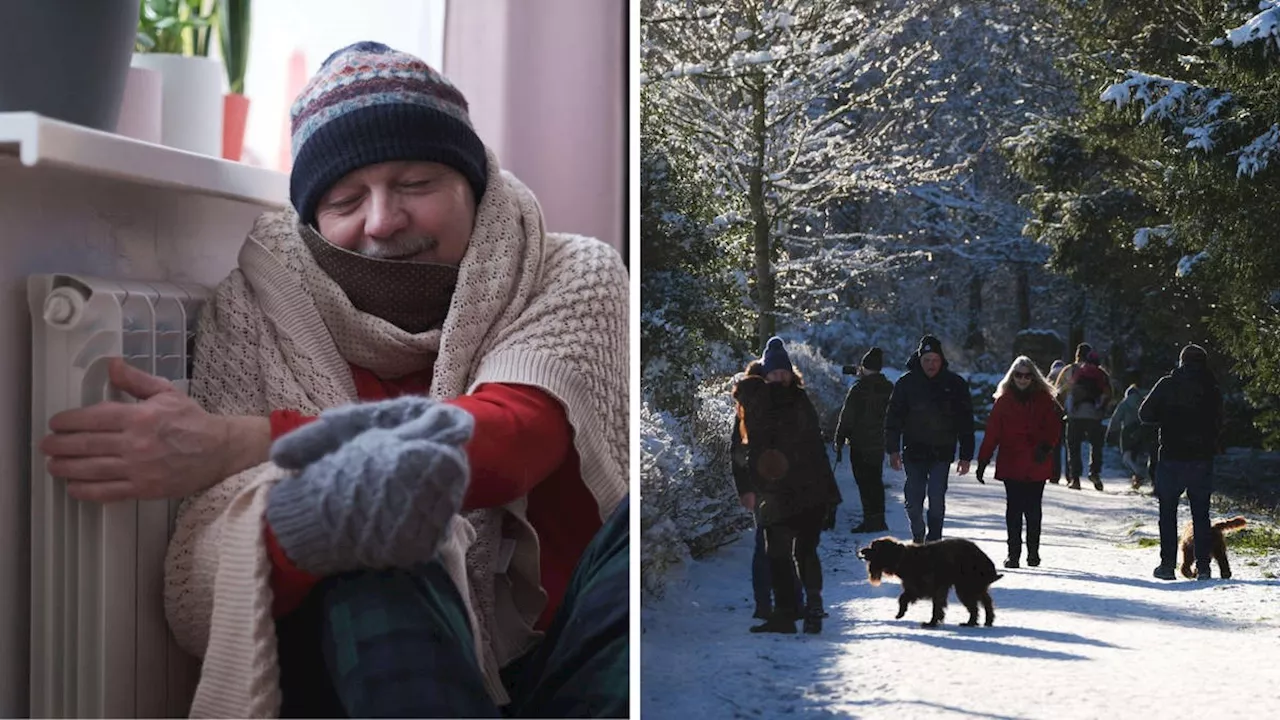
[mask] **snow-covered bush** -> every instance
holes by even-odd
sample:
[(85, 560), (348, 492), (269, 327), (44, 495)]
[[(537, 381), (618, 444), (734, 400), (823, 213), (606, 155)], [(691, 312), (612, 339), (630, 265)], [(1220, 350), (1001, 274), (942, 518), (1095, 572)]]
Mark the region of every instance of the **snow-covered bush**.
[(689, 557), (699, 557), (730, 542), (751, 525), (751, 516), (740, 507), (732, 479), (729, 456), (730, 436), (733, 426), (733, 407), (728, 379), (708, 385), (699, 390), (694, 415), (682, 417), (658, 410), (646, 401), (641, 408), (641, 575), (645, 593), (662, 595), (664, 575), (670, 567)]

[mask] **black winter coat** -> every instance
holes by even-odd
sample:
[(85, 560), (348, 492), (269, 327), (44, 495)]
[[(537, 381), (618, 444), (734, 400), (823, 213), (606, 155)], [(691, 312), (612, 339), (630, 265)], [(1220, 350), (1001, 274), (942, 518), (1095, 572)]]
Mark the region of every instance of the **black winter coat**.
[(842, 499), (829, 463), (816, 412), (805, 391), (799, 387), (766, 382), (760, 377), (748, 377), (736, 383), (733, 394), (741, 406), (747, 430), (748, 465), (751, 488), (756, 494), (757, 510), (760, 524), (767, 527), (787, 520), (815, 507), (839, 505)]
[(1223, 415), (1223, 396), (1216, 382), (1207, 368), (1200, 363), (1191, 363), (1180, 367), (1158, 381), (1141, 405), (1138, 412), (1140, 421), (1145, 424), (1159, 426), (1159, 456), (1161, 460), (1210, 460), (1217, 454)]
[(885, 420), (885, 451), (891, 454), (901, 451), (903, 459), (918, 462), (950, 462), (955, 458), (958, 441), (960, 460), (972, 461), (975, 445), (973, 410), (968, 383), (959, 375), (949, 370), (945, 358), (938, 374), (933, 379), (926, 376), (921, 367), (918, 353), (914, 353), (908, 363), (908, 371), (895, 383)]
[(878, 463), (883, 461), (885, 416), (894, 385), (883, 374), (876, 373), (859, 378), (850, 388), (845, 399), (835, 433), (836, 445), (849, 444), (851, 457), (855, 463), (861, 459)]

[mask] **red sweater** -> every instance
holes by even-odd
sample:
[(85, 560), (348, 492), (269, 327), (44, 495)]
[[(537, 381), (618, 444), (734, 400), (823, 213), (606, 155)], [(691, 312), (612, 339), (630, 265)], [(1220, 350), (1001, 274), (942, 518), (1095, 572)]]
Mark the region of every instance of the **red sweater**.
[[(582, 480), (578, 457), (572, 443), (572, 429), (561, 404), (539, 388), (522, 385), (484, 384), (473, 393), (447, 401), (473, 414), (476, 429), (467, 447), (471, 475), (462, 510), (500, 506), (528, 495), (527, 517), (539, 537), (541, 583), (548, 595), (548, 603), (536, 626), (546, 628), (560, 604), (577, 561), (601, 525), (597, 504)], [(264, 532), (273, 567), (274, 614), (277, 618), (296, 608), (319, 579), (293, 566), (268, 525)], [(426, 395), (430, 381), (430, 370), (391, 381), (382, 380), (364, 368), (351, 365), (358, 397), (369, 402), (411, 394)], [(272, 440), (316, 418), (291, 410), (276, 410), (270, 416)]]
[(998, 447), (999, 451), (996, 461), (995, 478), (1001, 480), (1030, 481), (1046, 481), (1053, 475), (1051, 454), (1037, 464), (1034, 457), (1035, 447), (1040, 444), (1055, 445), (1059, 440), (1061, 429), (1061, 410), (1048, 392), (1038, 391), (1031, 393), (1026, 403), (1017, 399), (1016, 392), (1010, 391), (996, 400), (987, 422), (983, 441), (978, 454), (979, 463), (988, 463)]

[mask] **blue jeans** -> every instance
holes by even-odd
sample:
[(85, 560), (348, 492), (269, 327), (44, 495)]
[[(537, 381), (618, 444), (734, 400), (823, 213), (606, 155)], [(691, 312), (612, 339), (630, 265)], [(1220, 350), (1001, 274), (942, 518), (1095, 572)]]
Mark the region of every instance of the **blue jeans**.
[[(914, 541), (941, 539), (945, 510), (945, 496), (948, 485), (950, 462), (925, 462), (904, 460), (906, 479), (904, 485), (905, 505)], [(923, 508), (926, 494), (928, 498), (927, 525), (927, 535)]]
[[(764, 528), (758, 524), (758, 517), (755, 532), (755, 539), (752, 561), (752, 584), (755, 603), (759, 607), (771, 607), (776, 604), (772, 601), (772, 586), (769, 560), (766, 554)], [(803, 595), (803, 590), (798, 578), (794, 584), (797, 589), (795, 607), (804, 608)]]
[(1159, 503), (1159, 521), (1161, 566), (1176, 567), (1180, 531), (1177, 519), (1178, 506), (1181, 495), (1185, 491), (1189, 499), (1194, 535), (1194, 546), (1197, 568), (1208, 568), (1211, 550), (1210, 500), (1213, 488), (1212, 478), (1213, 460), (1190, 461), (1161, 459), (1157, 468), (1155, 488)]

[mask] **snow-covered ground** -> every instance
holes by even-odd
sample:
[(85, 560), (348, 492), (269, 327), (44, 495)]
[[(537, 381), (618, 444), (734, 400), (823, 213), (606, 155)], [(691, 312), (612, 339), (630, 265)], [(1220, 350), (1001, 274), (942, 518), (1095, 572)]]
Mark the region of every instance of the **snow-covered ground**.
[[(750, 569), (752, 533), (714, 555), (674, 571), (662, 600), (647, 602), (642, 615), (642, 712), (644, 718), (818, 717), (1149, 718), (1280, 717), (1280, 579), (1280, 558), (1232, 554), (1233, 579), (1206, 582), (1154, 580), (1159, 548), (1139, 546), (1140, 538), (1158, 538), (1156, 499), (1130, 491), (1109, 450), (1103, 492), (1046, 486), (1041, 567), (1009, 570), (991, 587), (996, 609), (995, 627), (958, 628), (968, 614), (952, 594), (944, 627), (932, 630), (919, 627), (930, 613), (928, 602), (916, 602), (902, 620), (894, 620), (899, 584), (892, 578), (873, 588), (855, 551), (875, 536), (850, 534), (860, 506), (847, 462), (836, 471), (845, 498), (836, 531), (824, 534), (821, 547), (829, 617), (820, 636), (752, 635)], [(944, 535), (971, 538), (999, 565), (1005, 556), (1002, 484), (993, 480), (979, 485), (971, 475), (951, 478)], [(885, 468), (891, 535), (910, 538), (901, 500), (902, 474)], [(1180, 522), (1190, 519), (1184, 498)]]

